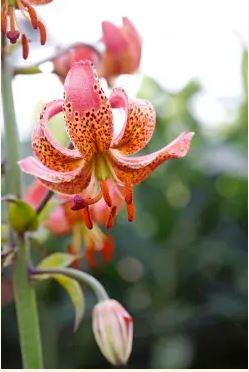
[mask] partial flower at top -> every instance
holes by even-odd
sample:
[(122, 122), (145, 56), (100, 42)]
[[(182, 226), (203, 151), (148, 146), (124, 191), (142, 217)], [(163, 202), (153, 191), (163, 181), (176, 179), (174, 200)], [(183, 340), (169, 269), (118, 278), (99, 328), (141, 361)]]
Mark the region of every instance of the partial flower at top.
[(17, 18), (15, 13), (17, 8), (22, 13), (25, 18), (27, 18), (33, 28), (38, 30), (40, 34), (40, 42), (43, 46), (46, 42), (46, 29), (43, 23), (39, 19), (33, 5), (38, 5), (47, 4), (53, 0), (3, 0), (1, 6), (1, 29), (3, 34), (9, 39), (10, 43), (15, 44), (17, 40), (21, 39), (23, 54), (23, 58), (27, 60), (29, 53), (29, 41), (27, 37), (21, 30), (20, 26), (18, 25)]
[(97, 68), (101, 57), (98, 51), (93, 47), (89, 45), (81, 43), (78, 43), (67, 50), (61, 53), (58, 57), (54, 58), (53, 63), (54, 67), (54, 71), (58, 76), (63, 84), (68, 72), (72, 66), (74, 62), (77, 62), (87, 60), (91, 61)]
[(105, 51), (103, 55), (99, 72), (100, 76), (108, 78), (122, 74), (130, 74), (136, 72), (139, 66), (141, 57), (141, 38), (134, 26), (128, 18), (124, 16), (122, 27), (118, 27), (110, 22), (106, 21), (102, 22), (102, 29), (103, 35), (102, 40), (105, 46)]
[[(65, 91), (64, 100), (53, 101), (45, 107), (33, 135), (32, 146), (36, 157), (30, 156), (18, 162), (23, 171), (36, 177), (47, 187), (62, 194), (77, 195), (75, 209), (83, 209), (83, 213), (88, 213), (90, 205), (100, 200), (102, 196), (110, 210), (110, 216), (115, 216), (116, 207), (113, 203), (106, 180), (111, 180), (127, 205), (128, 221), (134, 220), (135, 210), (133, 195), (133, 186), (140, 183), (150, 175), (159, 165), (165, 161), (184, 157), (189, 150), (193, 134), (189, 132), (184, 132), (168, 145), (160, 150), (148, 155), (135, 157), (129, 156), (144, 148), (151, 138), (154, 131), (156, 119), (155, 111), (150, 102), (140, 99), (129, 99), (123, 89), (115, 88), (111, 93), (108, 100), (105, 95), (92, 64), (88, 61), (75, 63), (69, 72), (64, 85)], [(57, 143), (48, 130), (48, 122), (50, 118), (62, 111), (63, 109), (67, 131), (74, 149), (66, 149)], [(124, 125), (120, 132), (115, 136), (112, 109), (123, 109), (125, 116)]]

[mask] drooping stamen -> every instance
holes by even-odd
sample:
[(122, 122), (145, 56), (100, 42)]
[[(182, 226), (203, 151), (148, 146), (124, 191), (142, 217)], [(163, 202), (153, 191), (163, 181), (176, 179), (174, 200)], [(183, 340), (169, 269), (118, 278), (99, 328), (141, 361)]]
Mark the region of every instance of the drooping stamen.
[(112, 206), (112, 202), (109, 191), (106, 181), (102, 179), (101, 181), (100, 179), (100, 186), (103, 197), (107, 205), (110, 207)]
[(29, 54), (29, 43), (27, 38), (25, 34), (23, 34), (22, 37), (21, 41), (22, 43), (22, 54), (24, 59), (27, 59)]
[(75, 195), (73, 198), (73, 203), (74, 203), (71, 209), (75, 211), (82, 209), (89, 205), (94, 204), (100, 200), (102, 196), (101, 192), (99, 192), (95, 197), (91, 198), (84, 198), (84, 199), (79, 195)]
[(95, 268), (97, 265), (96, 266), (95, 256), (95, 252), (93, 243), (91, 242), (86, 248), (86, 257), (88, 264), (91, 268)]
[(82, 217), (83, 221), (87, 228), (91, 230), (93, 228), (93, 224), (90, 214), (89, 208), (87, 205), (84, 209), (83, 207), (82, 213)]
[(75, 255), (76, 256), (74, 261), (71, 263), (71, 267), (76, 268), (74, 269), (79, 269), (80, 265), (80, 261), (77, 257), (77, 254), (78, 252), (75, 246), (71, 244), (70, 244), (67, 249), (68, 253), (72, 255)]
[(127, 204), (131, 204), (133, 201), (133, 192), (132, 185), (130, 183), (126, 183), (128, 184), (125, 184), (125, 200)]
[(117, 209), (117, 207), (115, 206), (113, 206), (110, 212), (110, 214), (107, 221), (106, 226), (107, 229), (109, 229), (114, 225)]
[(135, 216), (135, 205), (133, 202), (129, 204), (127, 204), (127, 213), (128, 221), (131, 222), (134, 220)]
[(5, 9), (2, 9), (1, 12), (1, 30), (4, 35), (6, 33), (7, 21), (6, 13)]
[(33, 28), (36, 29), (37, 29), (38, 25), (38, 20), (36, 12), (34, 8), (28, 4), (26, 4), (27, 8), (30, 18), (31, 23)]
[(41, 21), (38, 21), (37, 24), (38, 30), (39, 28), (40, 36), (40, 41), (41, 45), (44, 45), (46, 42), (47, 35), (45, 26), (44, 25)]
[(18, 39), (19, 39), (20, 33), (16, 28), (15, 25), (16, 25), (14, 11), (13, 6), (10, 6), (8, 9), (9, 13), (10, 25), (10, 31), (7, 32), (6, 35), (8, 39), (9, 39), (12, 44), (15, 44)]
[(101, 252), (102, 252), (103, 260), (106, 264), (110, 261), (113, 255), (114, 251), (114, 243), (113, 239), (109, 236), (105, 236), (107, 237), (105, 238), (103, 248)]

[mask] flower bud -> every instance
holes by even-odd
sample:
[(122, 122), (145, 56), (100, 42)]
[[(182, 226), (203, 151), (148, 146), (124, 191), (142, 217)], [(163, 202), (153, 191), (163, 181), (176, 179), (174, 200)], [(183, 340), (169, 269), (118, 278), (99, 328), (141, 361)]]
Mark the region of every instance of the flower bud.
[(126, 363), (130, 355), (132, 347), (133, 329), (133, 320), (127, 311), (116, 300), (108, 299), (97, 304), (93, 310), (93, 330), (96, 341), (102, 353), (111, 364), (116, 365), (122, 365)]

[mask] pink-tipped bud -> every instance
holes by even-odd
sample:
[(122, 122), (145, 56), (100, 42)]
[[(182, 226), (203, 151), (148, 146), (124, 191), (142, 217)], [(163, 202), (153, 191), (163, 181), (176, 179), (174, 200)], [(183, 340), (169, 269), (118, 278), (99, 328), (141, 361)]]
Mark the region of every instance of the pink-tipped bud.
[(133, 322), (132, 318), (126, 310), (116, 300), (109, 299), (96, 304), (93, 310), (93, 330), (96, 341), (102, 353), (109, 362), (114, 365), (124, 365), (128, 360), (132, 349), (133, 331)]

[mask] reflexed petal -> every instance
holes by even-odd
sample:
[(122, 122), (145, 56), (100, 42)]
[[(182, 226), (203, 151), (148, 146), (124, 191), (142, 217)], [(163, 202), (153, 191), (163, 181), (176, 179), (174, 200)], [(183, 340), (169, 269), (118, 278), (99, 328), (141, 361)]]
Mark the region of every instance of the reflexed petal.
[(78, 194), (84, 190), (90, 182), (91, 176), (91, 163), (85, 164), (72, 171), (64, 172), (53, 171), (48, 168), (44, 166), (37, 160), (32, 156), (26, 158), (19, 161), (18, 163), (22, 171), (23, 171), (36, 177), (46, 186), (52, 190), (57, 191), (61, 193), (68, 194)]
[(29, 0), (28, 3), (30, 3), (32, 5), (41, 5), (49, 3), (53, 1), (54, 0)]
[(131, 154), (137, 152), (146, 146), (150, 140), (153, 134), (155, 128), (156, 118), (156, 114), (152, 104), (148, 101), (140, 99), (136, 99), (129, 102), (128, 113), (126, 124), (123, 131), (112, 146), (112, 148), (116, 148), (125, 154)]
[(55, 100), (46, 105), (40, 117), (40, 121), (37, 126), (33, 134), (32, 141), (32, 145), (34, 152), (36, 156), (44, 165), (53, 170), (58, 171), (70, 171), (76, 169), (80, 164), (82, 157), (77, 149), (67, 149), (63, 147), (58, 143), (54, 139), (49, 131), (48, 127), (48, 123), (49, 119), (57, 114), (62, 111), (63, 100)]
[(109, 158), (112, 165), (114, 169), (116, 175), (119, 180), (125, 183), (137, 184), (141, 182), (149, 176), (151, 172), (157, 168), (161, 164), (165, 161), (171, 159), (175, 159), (184, 157), (188, 152), (190, 148), (191, 141), (194, 134), (193, 132), (184, 132), (168, 145), (160, 150), (148, 155), (141, 156), (137, 157), (131, 157), (123, 156), (116, 150), (111, 150), (109, 154)]
[[(109, 98), (109, 101), (111, 105), (112, 109), (123, 109), (125, 114), (124, 123), (122, 127), (121, 132), (120, 130), (116, 136), (114, 135), (112, 140), (111, 147), (115, 147), (116, 144), (118, 144), (123, 136), (126, 126), (127, 117), (128, 113), (128, 97), (124, 89), (120, 88), (114, 88)], [(114, 132), (115, 134), (115, 129), (114, 127)], [(115, 122), (114, 125), (115, 126)]]
[(134, 70), (138, 68), (140, 62), (141, 56), (141, 44), (142, 44), (140, 35), (132, 23), (127, 17), (123, 17), (123, 29), (129, 42), (130, 46), (130, 52), (132, 57), (133, 65)]
[(109, 103), (100, 84), (92, 63), (89, 61), (83, 61), (72, 64), (74, 65), (70, 70), (65, 81), (65, 98), (64, 111), (67, 124), (66, 124), (69, 135), (72, 142), (78, 149), (86, 161), (90, 160), (95, 152), (100, 151), (104, 151), (109, 149), (113, 133), (113, 121), (112, 114)]

